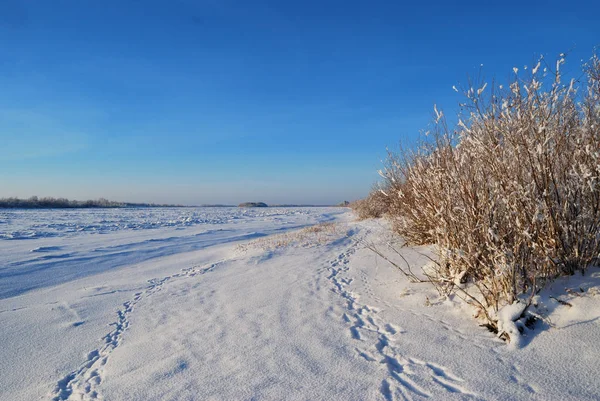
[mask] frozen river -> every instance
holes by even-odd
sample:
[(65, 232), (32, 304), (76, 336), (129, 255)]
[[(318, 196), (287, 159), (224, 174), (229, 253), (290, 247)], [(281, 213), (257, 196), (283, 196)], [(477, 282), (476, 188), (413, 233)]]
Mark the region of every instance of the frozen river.
[(336, 208), (152, 208), (10, 210), (0, 211), (0, 299), (14, 296), (33, 289), (49, 286), (154, 258), (202, 249), (214, 245), (262, 236), (332, 220), (346, 209)]

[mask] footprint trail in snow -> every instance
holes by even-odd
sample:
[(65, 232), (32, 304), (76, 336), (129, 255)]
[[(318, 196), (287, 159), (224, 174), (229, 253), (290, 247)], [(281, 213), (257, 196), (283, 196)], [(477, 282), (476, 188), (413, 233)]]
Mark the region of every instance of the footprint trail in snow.
[(350, 264), (350, 258), (357, 250), (359, 241), (355, 239), (349, 248), (328, 263), (329, 280), (332, 284), (332, 291), (345, 300), (346, 308), (342, 316), (343, 320), (349, 327), (351, 337), (357, 344), (355, 348), (358, 357), (368, 362), (380, 365), (386, 376), (382, 379), (379, 391), (384, 400), (391, 401), (395, 400), (434, 399), (442, 397), (444, 393), (457, 393), (465, 398), (474, 398), (478, 396), (466, 388), (463, 379), (455, 375), (448, 369), (434, 362), (424, 361), (403, 354), (397, 345), (401, 342), (402, 334), (406, 333), (405, 329), (380, 318), (380, 309), (360, 302), (360, 296), (347, 288), (355, 279), (351, 277)]
[(174, 279), (192, 277), (210, 272), (226, 260), (222, 260), (206, 266), (196, 266), (184, 269), (179, 273), (158, 279), (152, 279), (148, 281), (149, 285), (144, 291), (135, 294), (132, 300), (125, 302), (117, 312), (117, 320), (111, 323), (114, 329), (102, 338), (104, 342), (102, 346), (88, 353), (85, 362), (77, 369), (59, 380), (50, 396), (52, 401), (83, 400), (102, 400), (103, 398), (98, 388), (102, 383), (109, 356), (119, 345), (123, 339), (123, 335), (129, 326), (129, 315), (140, 301), (160, 291), (165, 283)]

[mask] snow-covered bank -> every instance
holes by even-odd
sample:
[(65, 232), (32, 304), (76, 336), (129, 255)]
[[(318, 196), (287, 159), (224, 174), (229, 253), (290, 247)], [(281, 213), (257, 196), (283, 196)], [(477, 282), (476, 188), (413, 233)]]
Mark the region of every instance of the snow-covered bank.
[[(298, 226), (335, 219), (333, 226), (234, 242), (217, 241), (205, 247), (189, 248), (194, 241), (183, 235), (182, 246), (174, 238), (172, 251), (146, 257), (153, 247), (149, 240), (174, 237), (172, 232), (140, 230), (113, 235), (65, 238), (57, 242), (32, 243), (12, 249), (5, 245), (39, 240), (3, 241), (2, 265), (60, 250), (52, 247), (68, 246), (71, 252), (92, 252), (100, 246), (126, 245), (126, 250), (143, 255), (112, 267), (54, 285), (47, 285), (0, 300), (0, 400), (57, 399), (156, 400), (320, 400), (483, 399), (594, 400), (600, 393), (600, 353), (596, 345), (600, 339), (600, 278), (596, 270), (585, 278), (584, 292), (564, 298), (571, 306), (557, 302), (547, 313), (553, 327), (542, 325), (530, 335), (522, 349), (513, 351), (451, 301), (439, 302), (434, 290), (422, 284), (410, 284), (399, 273), (362, 246), (362, 241), (381, 242), (387, 233), (378, 221), (353, 222), (345, 209), (325, 209), (281, 218), (291, 224), (280, 224), (273, 215), (248, 219), (242, 228), (227, 233), (231, 236), (254, 232), (268, 234), (288, 226)], [(415, 265), (426, 263), (419, 249), (405, 248), (402, 254)], [(20, 283), (0, 275), (6, 288)], [(112, 264), (123, 259), (127, 254), (112, 258)], [(572, 288), (567, 281), (556, 286)]]

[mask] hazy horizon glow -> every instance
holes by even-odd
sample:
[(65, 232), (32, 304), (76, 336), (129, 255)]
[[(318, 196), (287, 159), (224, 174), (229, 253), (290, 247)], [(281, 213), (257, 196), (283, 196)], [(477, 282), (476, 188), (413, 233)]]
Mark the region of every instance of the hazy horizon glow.
[(467, 74), (477, 75), (483, 63), (485, 76), (506, 81), (514, 66), (531, 65), (541, 53), (551, 60), (562, 51), (568, 53), (567, 69), (574, 72), (600, 42), (599, 4), (592, 2), (497, 3), (463, 2), (459, 5), (437, 1), (425, 3), (336, 1), (274, 2), (211, 1), (83, 2), (67, 0), (52, 2), (27, 2), (7, 0), (0, 7), (0, 197), (50, 196), (77, 199), (105, 198), (119, 201), (194, 204), (246, 202), (332, 204), (365, 196), (375, 180), (387, 147), (394, 148), (401, 140), (410, 144), (429, 123), (434, 103), (452, 115), (460, 98), (451, 88), (467, 82)]

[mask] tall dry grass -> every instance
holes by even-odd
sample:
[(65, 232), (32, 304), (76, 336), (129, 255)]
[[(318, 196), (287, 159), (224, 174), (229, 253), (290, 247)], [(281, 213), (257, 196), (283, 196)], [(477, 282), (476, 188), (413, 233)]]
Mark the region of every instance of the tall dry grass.
[(411, 244), (435, 244), (440, 257), (430, 278), (443, 293), (463, 292), (461, 283), (472, 282), (480, 292), (476, 299), (489, 321), (493, 321), (494, 311), (526, 294), (532, 295), (548, 281), (560, 276), (582, 272), (598, 261), (600, 253), (600, 59), (595, 55), (583, 67), (582, 77), (564, 82), (561, 70), (565, 60), (562, 56), (550, 67), (543, 59), (533, 68), (521, 73), (514, 69), (514, 77), (507, 87), (479, 82), (464, 89), (465, 101), (456, 128), (450, 129), (443, 114), (435, 108), (435, 125), (417, 148), (389, 155), (385, 168), (381, 172), (388, 197), (387, 210), (395, 231)]

